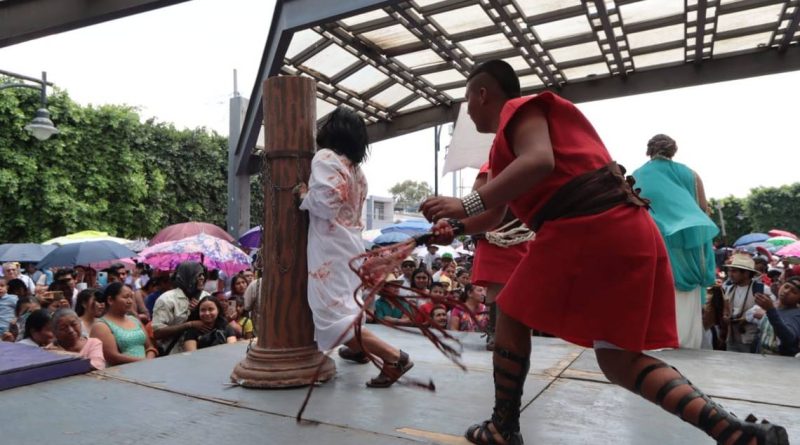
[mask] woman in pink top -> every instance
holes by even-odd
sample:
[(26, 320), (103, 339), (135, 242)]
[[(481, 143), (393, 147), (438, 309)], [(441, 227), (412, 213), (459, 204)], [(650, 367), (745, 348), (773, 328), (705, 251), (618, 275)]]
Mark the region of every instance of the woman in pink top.
[(62, 350), (77, 354), (82, 357), (90, 360), (91, 366), (95, 369), (100, 370), (106, 368), (106, 362), (103, 353), (102, 342), (95, 338), (86, 338), (81, 335), (82, 328), (81, 321), (77, 314), (72, 309), (60, 309), (54, 315), (52, 319), (52, 329), (56, 339), (55, 343), (55, 349)]

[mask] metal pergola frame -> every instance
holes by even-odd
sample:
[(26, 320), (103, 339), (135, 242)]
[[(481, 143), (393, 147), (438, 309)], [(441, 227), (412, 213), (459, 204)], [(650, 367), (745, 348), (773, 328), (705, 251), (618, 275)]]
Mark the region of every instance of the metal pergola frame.
[[(346, 2), (330, 2), (322, 0), (286, 0), (277, 2), (268, 38), (236, 149), (238, 175), (257, 172), (258, 157), (251, 154), (258, 141), (262, 118), (260, 85), (270, 76), (285, 74), (310, 76), (318, 81), (318, 98), (334, 105), (348, 105), (366, 118), (371, 143), (453, 121), (460, 101), (443, 92), (465, 87), (466, 79), (437, 85), (422, 77), (452, 69), (465, 77), (473, 65), (492, 58), (522, 57), (527, 66), (517, 71), (520, 76), (538, 76), (537, 84), (523, 89), (527, 95), (548, 88), (575, 102), (598, 100), (763, 75), (800, 69), (800, 52), (796, 45), (800, 6), (800, 0), (744, 0), (724, 4), (719, 0), (684, 0), (684, 12), (630, 24), (623, 21), (619, 8), (646, 0), (616, 0), (612, 9), (604, 0), (581, 0), (579, 4), (533, 16), (525, 16), (516, 0), (446, 0), (423, 7), (412, 1), (385, 0), (354, 0)], [(493, 24), (452, 34), (427, 17), (475, 5), (480, 6), (492, 20)], [(719, 16), (774, 5), (783, 5), (777, 25), (773, 23), (758, 24), (716, 33)], [(332, 45), (338, 45), (359, 59), (332, 76), (327, 76), (306, 67), (303, 63)], [(532, 25), (579, 17), (584, 15), (591, 25), (591, 32), (548, 41), (539, 39)], [(770, 31), (769, 45), (714, 58), (714, 44), (719, 40), (732, 39)], [(678, 24), (684, 24), (684, 38), (631, 49), (628, 35)], [(416, 42), (382, 49), (362, 36), (366, 33), (401, 24), (417, 38)], [(390, 79), (360, 93), (341, 88), (339, 83), (368, 65), (384, 73)], [(512, 43), (512, 47), (485, 54), (470, 55), (462, 42), (492, 35), (501, 33)], [(600, 55), (558, 63), (550, 51), (595, 41), (601, 49)], [(635, 57), (683, 48), (684, 60), (639, 71), (634, 61)], [(428, 49), (438, 54), (444, 61), (412, 70), (404, 66), (395, 58)], [(322, 39), (290, 58), (285, 55), (295, 32), (310, 29), (318, 33)], [(372, 98), (396, 84), (402, 85), (415, 93), (388, 107), (373, 102)], [(607, 65), (608, 74), (571, 81), (564, 72), (569, 69), (598, 63)], [(347, 26), (341, 20), (374, 10), (383, 10), (385, 17)], [(420, 98), (426, 99), (432, 106), (409, 112), (402, 112), (403, 108)]]

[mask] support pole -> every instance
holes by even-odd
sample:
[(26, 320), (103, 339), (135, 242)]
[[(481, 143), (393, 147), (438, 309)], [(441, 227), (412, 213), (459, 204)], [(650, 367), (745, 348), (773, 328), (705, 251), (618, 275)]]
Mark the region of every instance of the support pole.
[(231, 376), (232, 381), (246, 387), (277, 388), (304, 386), (310, 384), (319, 363), (325, 361), (319, 380), (328, 380), (335, 375), (335, 363), (318, 350), (314, 338), (314, 326), (307, 300), (307, 261), (306, 252), (308, 225), (308, 216), (299, 210), (292, 188), (300, 181), (307, 182), (310, 174), (310, 163), (314, 153), (316, 131), (315, 82), (306, 77), (280, 76), (267, 79), (263, 85), (263, 106), (265, 119), (264, 200), (264, 258), (258, 322), (258, 340), (256, 346), (249, 350), (246, 358), (236, 366)]

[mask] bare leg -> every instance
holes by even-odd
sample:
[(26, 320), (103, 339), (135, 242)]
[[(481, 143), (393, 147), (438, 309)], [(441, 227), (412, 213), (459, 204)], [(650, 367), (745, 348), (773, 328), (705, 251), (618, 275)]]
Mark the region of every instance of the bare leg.
[[(712, 437), (726, 445), (739, 444), (740, 436), (747, 434), (741, 444), (754, 445), (758, 442), (752, 431), (756, 429), (768, 429), (764, 426), (753, 424), (737, 425), (740, 421), (731, 418), (723, 417), (715, 421), (715, 417), (727, 415), (723, 408), (715, 404), (687, 381), (679, 372), (662, 361), (638, 352), (634, 352), (618, 349), (596, 348), (597, 360), (606, 377), (612, 382), (642, 396), (646, 399), (661, 406), (665, 410), (677, 415), (683, 420), (703, 430)], [(780, 427), (774, 427), (767, 437), (767, 444), (788, 444), (788, 440), (785, 436), (785, 431), (779, 432)]]
[(495, 343), (495, 349), (493, 355), (493, 361), (495, 388), (495, 406), (491, 421), (485, 422), (481, 425), (474, 425), (468, 429), (466, 436), (471, 442), (479, 444), (490, 443), (487, 437), (492, 436), (494, 441), (500, 444), (513, 443), (522, 443), (519, 434), (519, 413), (524, 382), (528, 372), (531, 349), (531, 333), (530, 328), (505, 314), (498, 307)]
[[(370, 353), (377, 355), (383, 362), (396, 362), (400, 357), (400, 351), (379, 338), (369, 330), (365, 328), (362, 328), (361, 333), (363, 343), (366, 349), (370, 351)], [(358, 341), (355, 337), (345, 343), (346, 346), (356, 351), (362, 351)]]

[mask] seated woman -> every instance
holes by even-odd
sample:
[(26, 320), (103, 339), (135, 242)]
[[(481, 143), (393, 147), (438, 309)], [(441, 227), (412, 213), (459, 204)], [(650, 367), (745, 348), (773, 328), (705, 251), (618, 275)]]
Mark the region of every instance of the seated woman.
[(183, 347), (184, 351), (191, 351), (217, 345), (236, 342), (236, 333), (232, 327), (230, 327), (224, 313), (224, 309), (221, 303), (215, 298), (203, 298), (190, 314), (188, 320), (190, 322), (199, 320), (202, 324), (202, 327), (192, 327), (188, 329), (184, 335), (184, 340)]
[(466, 284), (464, 291), (464, 303), (472, 312), (475, 316), (475, 320), (466, 312), (457, 307), (452, 310), (448, 326), (450, 330), (465, 331), (471, 332), (480, 331), (485, 329), (488, 321), (487, 312), (487, 308), (482, 302), (485, 296), (485, 288), (476, 285)]
[(106, 301), (107, 311), (105, 315), (97, 320), (92, 327), (90, 333), (91, 337), (99, 339), (103, 345), (103, 354), (109, 366), (139, 361), (156, 357), (157, 351), (151, 342), (138, 318), (129, 315), (134, 309), (133, 289), (120, 282), (114, 282), (106, 287), (104, 294)]
[(44, 347), (50, 345), (54, 338), (51, 326), (51, 317), (47, 309), (38, 309), (29, 314), (26, 320), (23, 337), (18, 343), (37, 347)]
[(82, 335), (82, 326), (81, 321), (76, 312), (70, 309), (60, 309), (53, 315), (51, 323), (52, 329), (55, 335), (54, 349), (73, 353), (89, 360), (93, 369), (97, 370), (101, 370), (106, 367), (106, 363), (103, 353), (103, 345), (101, 341), (95, 338), (87, 338)]
[(105, 311), (105, 298), (103, 293), (97, 289), (91, 288), (82, 290), (77, 296), (75, 311), (81, 320), (82, 336), (88, 338), (92, 327), (98, 317), (102, 317)]

